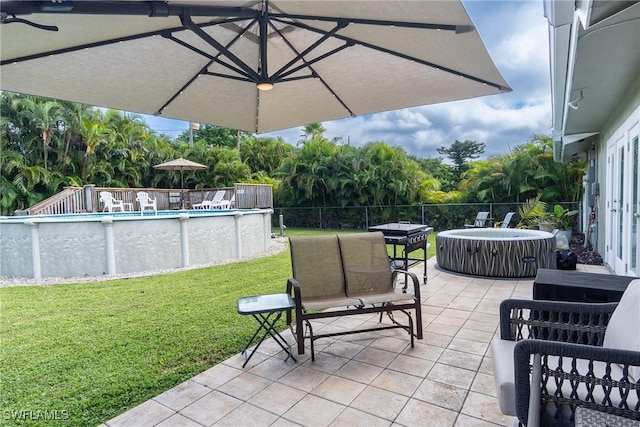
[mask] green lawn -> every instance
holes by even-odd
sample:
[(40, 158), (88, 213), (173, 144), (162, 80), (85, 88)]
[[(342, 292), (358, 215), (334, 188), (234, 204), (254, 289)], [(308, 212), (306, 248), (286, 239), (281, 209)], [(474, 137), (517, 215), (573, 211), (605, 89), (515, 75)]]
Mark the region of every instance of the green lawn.
[[(52, 425), (51, 421), (36, 418), (59, 417), (61, 425), (95, 426), (153, 397), (241, 351), (255, 329), (254, 319), (236, 314), (236, 301), (240, 296), (283, 292), (291, 274), (289, 251), (284, 251), (276, 255), (237, 263), (142, 278), (50, 286), (10, 287), (0, 289), (0, 393), (0, 425)], [(319, 231), (287, 229), (286, 235), (319, 234)], [(435, 252), (434, 235), (430, 235), (430, 257)], [(336, 233), (336, 230), (323, 230), (322, 233)]]

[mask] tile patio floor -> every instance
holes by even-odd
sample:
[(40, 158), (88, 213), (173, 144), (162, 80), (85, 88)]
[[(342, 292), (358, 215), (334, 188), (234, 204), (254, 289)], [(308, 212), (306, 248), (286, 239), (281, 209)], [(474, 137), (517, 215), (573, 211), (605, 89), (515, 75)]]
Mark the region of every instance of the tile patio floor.
[[(511, 426), (513, 419), (499, 413), (495, 392), (489, 343), (498, 333), (498, 305), (505, 298), (531, 298), (533, 279), (515, 280), (480, 278), (452, 274), (437, 269), (434, 256), (428, 262), (428, 284), (421, 287), (424, 339), (411, 348), (405, 331), (393, 330), (344, 336), (334, 340), (329, 338), (316, 341), (316, 361), (311, 363), (309, 352), (296, 356), (298, 362), (284, 361), (284, 352), (271, 340), (264, 342), (243, 370), (244, 355), (237, 355), (103, 424), (110, 427), (125, 426), (185, 426), (368, 426)], [(326, 320), (313, 329), (328, 328), (333, 329), (356, 328), (369, 321), (377, 321), (376, 315), (361, 315)], [(605, 267), (578, 265), (579, 270), (606, 273)], [(290, 343), (294, 342), (292, 334), (286, 331), (282, 334)], [(413, 271), (421, 278), (422, 266)]]

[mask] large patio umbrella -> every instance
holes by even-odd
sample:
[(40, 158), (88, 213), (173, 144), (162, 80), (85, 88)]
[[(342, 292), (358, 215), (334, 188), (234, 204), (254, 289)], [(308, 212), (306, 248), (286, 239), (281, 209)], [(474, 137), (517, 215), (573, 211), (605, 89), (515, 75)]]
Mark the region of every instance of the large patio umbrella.
[(338, 1), (280, 0), (212, 1), (205, 0), (129, 1), (3, 1), (0, 31), (0, 89), (203, 123), (260, 133), (352, 116), (507, 92), (511, 90), (494, 65), (460, 0), (426, 1)]
[(185, 208), (184, 197), (184, 183), (183, 174), (185, 170), (189, 171), (205, 169), (208, 167), (206, 166), (180, 157), (180, 158), (170, 161), (159, 164), (154, 166), (154, 168), (165, 170), (176, 171), (180, 171), (181, 185), (181, 206), (183, 210)]

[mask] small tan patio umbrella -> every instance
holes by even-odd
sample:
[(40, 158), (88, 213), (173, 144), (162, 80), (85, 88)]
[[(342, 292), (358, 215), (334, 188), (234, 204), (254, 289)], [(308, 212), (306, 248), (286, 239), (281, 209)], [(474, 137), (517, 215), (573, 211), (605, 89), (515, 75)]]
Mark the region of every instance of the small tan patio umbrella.
[(184, 197), (184, 188), (183, 171), (191, 171), (205, 169), (208, 167), (206, 166), (180, 157), (180, 158), (174, 160), (159, 164), (154, 166), (154, 168), (158, 169), (174, 171), (180, 171), (181, 179), (181, 206), (183, 210), (185, 208)]

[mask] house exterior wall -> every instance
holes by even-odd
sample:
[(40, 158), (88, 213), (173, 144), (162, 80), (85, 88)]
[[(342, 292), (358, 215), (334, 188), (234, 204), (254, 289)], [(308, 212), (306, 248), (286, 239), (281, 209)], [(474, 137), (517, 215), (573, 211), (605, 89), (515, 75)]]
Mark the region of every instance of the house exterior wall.
[[(625, 98), (621, 100), (617, 109), (611, 114), (600, 132), (597, 149), (597, 180), (600, 184), (600, 196), (597, 203), (598, 221), (597, 243), (596, 247), (614, 273), (622, 275), (633, 273), (629, 271), (618, 271), (611, 263), (611, 259), (606, 253), (613, 249), (607, 246), (611, 240), (611, 232), (610, 222), (613, 221), (611, 209), (606, 203), (615, 196), (610, 194), (610, 181), (615, 178), (611, 175), (608, 165), (608, 147), (613, 141), (623, 137), (628, 144), (634, 137), (628, 132), (633, 126), (640, 122), (640, 77), (638, 77), (626, 93)], [(632, 197), (631, 191), (633, 173), (627, 173), (626, 180), (624, 184), (628, 197)], [(623, 224), (623, 235), (633, 236), (630, 228), (632, 224)], [(633, 165), (630, 161), (631, 150), (627, 150), (626, 166), (630, 172)]]
[[(583, 205), (587, 212), (593, 205), (597, 223), (591, 241), (612, 271), (620, 275), (640, 276), (639, 206), (640, 192), (640, 162), (636, 141), (640, 136), (640, 51), (637, 43), (640, 30), (636, 23), (640, 16), (640, 3), (620, 0), (603, 1), (591, 0), (543, 0), (544, 13), (549, 22), (553, 117), (554, 160), (565, 162), (577, 157), (587, 160), (588, 164)], [(599, 183), (599, 195), (592, 195), (592, 183)], [(587, 225), (591, 217), (590, 212), (584, 219)], [(583, 230), (588, 234), (591, 227)]]

